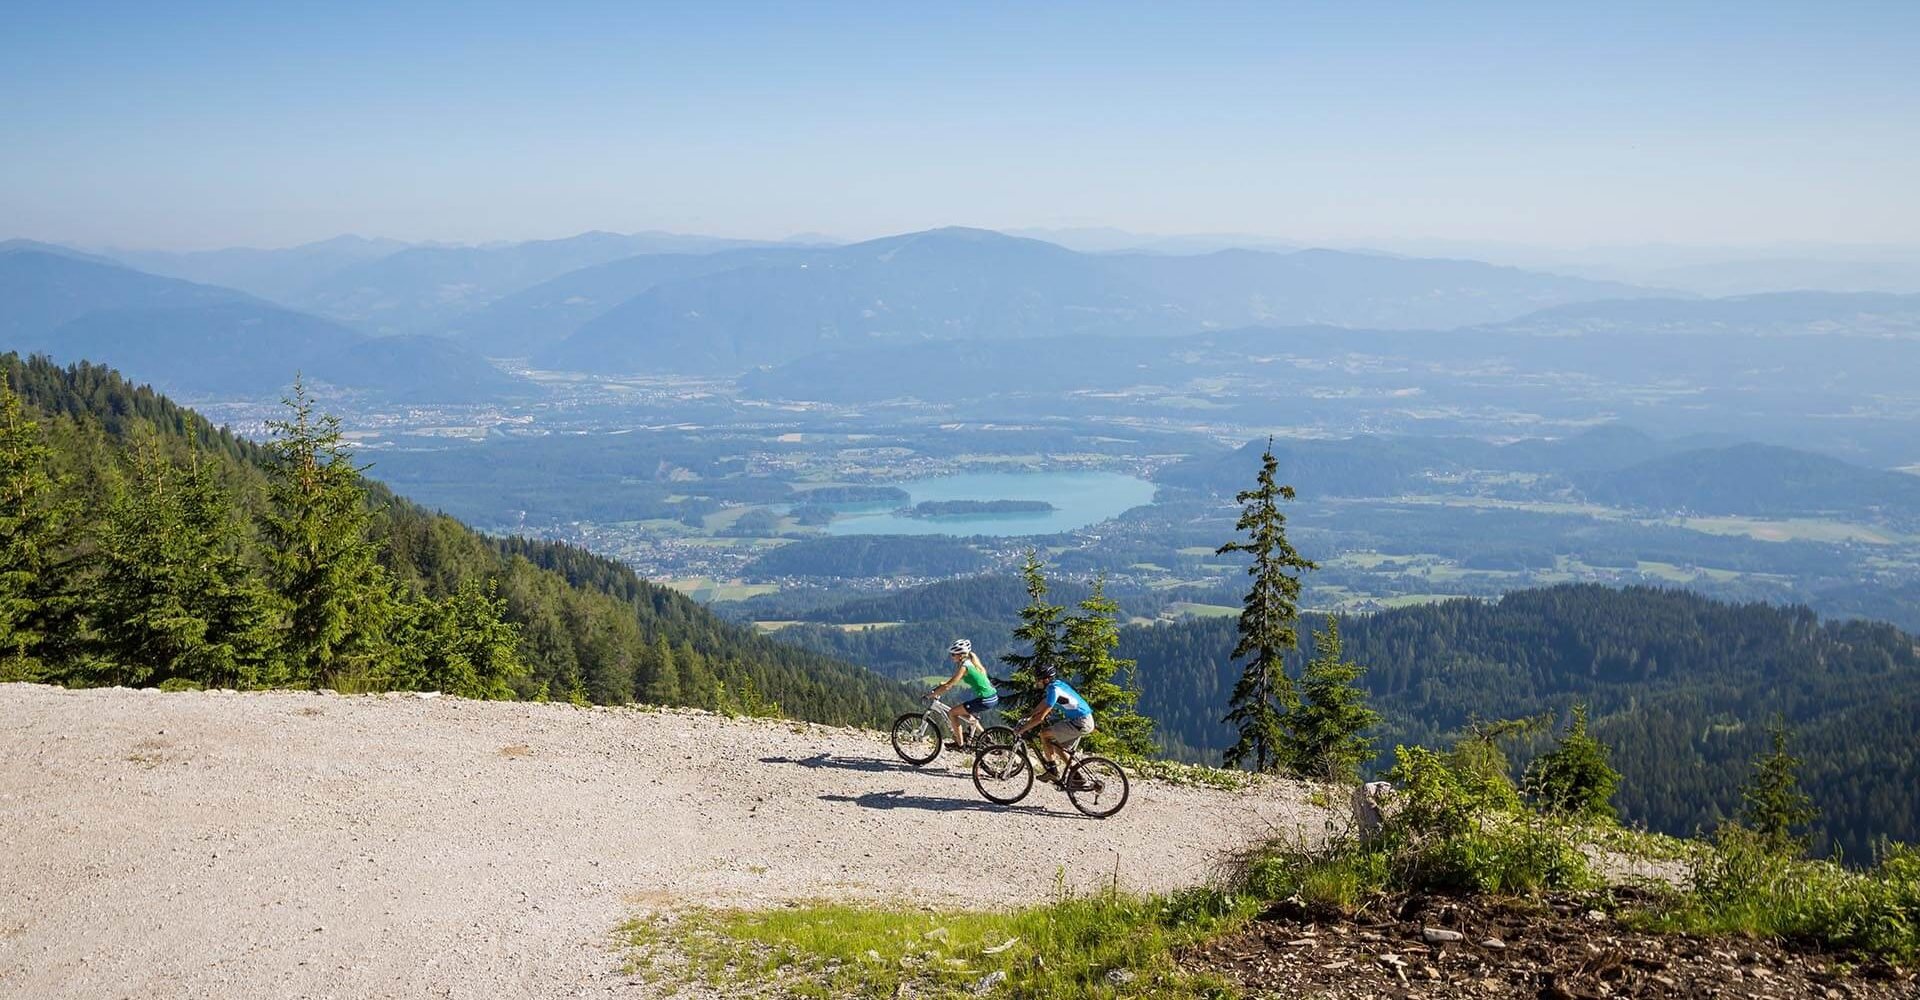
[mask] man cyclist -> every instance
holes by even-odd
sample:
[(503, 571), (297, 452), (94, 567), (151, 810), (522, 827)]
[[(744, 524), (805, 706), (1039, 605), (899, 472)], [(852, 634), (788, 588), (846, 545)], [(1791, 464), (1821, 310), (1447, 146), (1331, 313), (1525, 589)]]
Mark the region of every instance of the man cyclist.
[(999, 701), (997, 692), (981, 661), (973, 651), (970, 640), (962, 638), (954, 641), (947, 652), (955, 665), (954, 673), (948, 680), (928, 693), (930, 699), (938, 698), (957, 685), (964, 684), (971, 698), (950, 708), (949, 721), (955, 742), (948, 744), (951, 749), (962, 750), (985, 729), (977, 716), (997, 706)]
[(1035, 678), (1040, 690), (1039, 702), (1033, 711), (1015, 731), (1022, 736), (1039, 727), (1055, 712), (1059, 717), (1040, 730), (1040, 752), (1047, 769), (1040, 779), (1056, 783), (1060, 782), (1067, 753), (1073, 749), (1081, 738), (1095, 731), (1092, 708), (1081, 695), (1063, 680), (1059, 679), (1051, 666), (1043, 665), (1035, 669)]

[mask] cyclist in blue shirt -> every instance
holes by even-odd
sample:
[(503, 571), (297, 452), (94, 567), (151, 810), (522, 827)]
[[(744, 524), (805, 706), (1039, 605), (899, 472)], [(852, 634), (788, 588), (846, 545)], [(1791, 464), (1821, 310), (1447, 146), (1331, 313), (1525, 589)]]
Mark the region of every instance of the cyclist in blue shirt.
[(1039, 702), (1033, 711), (1016, 730), (1021, 736), (1039, 727), (1051, 716), (1057, 714), (1058, 718), (1040, 731), (1040, 752), (1047, 769), (1041, 779), (1056, 783), (1060, 780), (1066, 754), (1085, 736), (1095, 731), (1093, 712), (1086, 700), (1065, 681), (1058, 678), (1053, 668), (1043, 666), (1036, 669), (1036, 679), (1041, 687)]

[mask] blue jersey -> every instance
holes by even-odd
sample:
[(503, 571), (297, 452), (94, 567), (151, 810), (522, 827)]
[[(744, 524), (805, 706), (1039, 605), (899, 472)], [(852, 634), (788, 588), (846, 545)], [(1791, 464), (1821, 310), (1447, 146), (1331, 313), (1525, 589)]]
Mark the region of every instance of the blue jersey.
[(1062, 718), (1071, 721), (1089, 718), (1094, 714), (1085, 699), (1069, 685), (1062, 680), (1056, 679), (1049, 682), (1043, 690), (1042, 699), (1050, 708), (1059, 713)]

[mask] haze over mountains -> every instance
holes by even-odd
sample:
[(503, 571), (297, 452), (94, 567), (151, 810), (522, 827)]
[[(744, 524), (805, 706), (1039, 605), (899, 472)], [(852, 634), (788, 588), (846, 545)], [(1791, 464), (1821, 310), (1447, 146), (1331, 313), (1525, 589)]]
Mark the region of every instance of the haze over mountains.
[[(1486, 330), (1507, 334), (1802, 334), (1828, 332), (1901, 339), (1920, 331), (1920, 295), (1799, 291), (1704, 300), (1673, 291), (1460, 260), (1287, 247), (1210, 249), (1209, 238), (1171, 238), (1118, 252), (1087, 252), (987, 230), (948, 227), (834, 247), (666, 234), (589, 232), (571, 238), (480, 246), (418, 246), (348, 236), (279, 250), (85, 252), (22, 240), (0, 244), (0, 328), (15, 349), (108, 357), (136, 376), (188, 394), (270, 395), (297, 370), (347, 389), (426, 402), (476, 401), (520, 390), (521, 383), (480, 358), (528, 358), (535, 367), (578, 372), (727, 375), (790, 364), (828, 368), (826, 379), (803, 379), (833, 398), (836, 371), (864, 390), (913, 384), (915, 373), (972, 367), (1019, 378), (1019, 354), (1053, 341), (1087, 360), (1064, 374), (1085, 380), (1104, 360), (1141, 353), (1151, 338), (1177, 353), (1188, 339), (1242, 330), (1318, 327), (1376, 337), (1400, 331)], [(1132, 234), (1083, 229), (1068, 233), (1084, 246), (1125, 245)], [(1140, 348), (1104, 343), (1104, 337), (1140, 341)]]

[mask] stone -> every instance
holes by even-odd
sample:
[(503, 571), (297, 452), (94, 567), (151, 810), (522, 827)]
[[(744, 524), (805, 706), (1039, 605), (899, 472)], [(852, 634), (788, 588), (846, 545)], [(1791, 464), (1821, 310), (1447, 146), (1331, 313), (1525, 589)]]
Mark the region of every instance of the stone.
[(1504, 941), (1496, 937), (1490, 937), (1480, 941), (1479, 946), (1486, 949), (1498, 951), (1505, 950), (1507, 946)]
[(1452, 943), (1462, 941), (1465, 935), (1460, 932), (1444, 928), (1430, 927), (1423, 927), (1421, 931), (1421, 938), (1430, 944), (1437, 944)]

